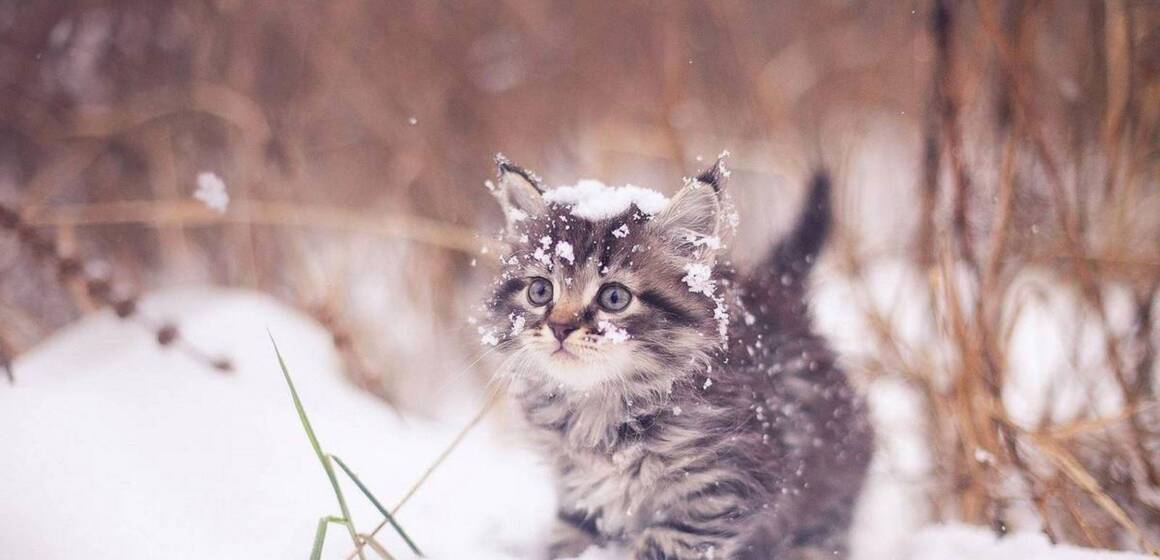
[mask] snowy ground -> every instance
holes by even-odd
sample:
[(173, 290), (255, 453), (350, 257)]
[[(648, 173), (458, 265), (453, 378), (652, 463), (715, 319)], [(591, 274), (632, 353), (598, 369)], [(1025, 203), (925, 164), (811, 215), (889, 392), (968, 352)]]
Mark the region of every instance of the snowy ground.
[[(238, 291), (186, 290), (148, 299), (150, 314), (175, 318), (191, 341), (234, 358), (238, 370), (230, 377), (215, 373), (179, 353), (161, 350), (146, 331), (102, 313), (76, 324), (16, 361), (18, 384), (0, 384), (0, 419), (5, 457), (0, 463), (0, 559), (300, 558), (308, 555), (318, 517), (338, 514), (334, 498), (298, 422), (266, 336), (267, 327), (278, 340), (324, 448), (342, 457), (388, 505), (394, 503), (447, 443), (478, 404), (464, 401), (443, 424), (404, 419), (340, 379), (329, 336), (310, 320), (265, 297)], [(447, 559), (538, 558), (554, 506), (547, 473), (507, 426), (486, 424), (473, 433), (407, 505), (398, 518), (429, 556)], [(891, 482), (881, 458), (854, 539), (858, 560), (970, 560), (979, 559), (1124, 560), (1144, 557), (1050, 546), (1040, 537), (1029, 533), (997, 541), (986, 530), (963, 527), (931, 527), (915, 532), (924, 515), (905, 487)], [(346, 490), (357, 526), (366, 531), (380, 520), (372, 508), (349, 484)], [(349, 536), (334, 526), (324, 558), (342, 558), (350, 548)], [(398, 556), (406, 550), (398, 539), (384, 538), (384, 544)], [(590, 551), (585, 559), (617, 558), (616, 551)], [(887, 415), (877, 419), (883, 428), (906, 419)], [(902, 398), (885, 385), (874, 398)]]

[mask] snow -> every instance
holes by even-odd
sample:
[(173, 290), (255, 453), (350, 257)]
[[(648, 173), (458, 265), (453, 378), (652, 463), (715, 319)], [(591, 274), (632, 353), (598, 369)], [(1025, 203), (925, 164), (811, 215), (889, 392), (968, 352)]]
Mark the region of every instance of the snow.
[(720, 238), (716, 236), (712, 236), (692, 234), (687, 234), (685, 240), (695, 247), (706, 247), (712, 250), (717, 250), (721, 248), (721, 242)]
[(593, 221), (613, 218), (627, 211), (634, 203), (645, 215), (654, 215), (663, 210), (668, 203), (668, 198), (656, 191), (631, 185), (611, 187), (597, 180), (583, 179), (573, 186), (563, 186), (545, 191), (543, 198), (550, 203), (570, 206), (572, 215), (586, 220)]
[(988, 529), (960, 525), (930, 526), (919, 532), (910, 543), (908, 557), (912, 560), (1026, 560), (1142, 560), (1149, 557), (1137, 554), (1096, 550), (1067, 546), (1054, 546), (1040, 533), (1017, 533), (998, 538)]
[(604, 335), (604, 339), (617, 344), (626, 342), (630, 337), (627, 331), (618, 327), (609, 321), (600, 321), (598, 324), (598, 330)]
[(219, 213), (225, 213), (228, 207), (230, 199), (225, 183), (218, 175), (212, 172), (203, 172), (198, 174), (196, 182), (196, 188), (193, 194), (194, 198), (200, 201), (209, 208)]
[(551, 266), (552, 262), (551, 256), (541, 247), (537, 247), (533, 254), (533, 258), (538, 261), (545, 266)]
[(684, 268), (686, 275), (681, 279), (689, 288), (689, 292), (700, 293), (711, 297), (715, 294), (716, 283), (711, 277), (711, 266), (701, 263), (687, 263)]
[(555, 247), (555, 254), (562, 259), (567, 261), (570, 263), (574, 263), (574, 251), (571, 243), (564, 241), (558, 241)]
[(612, 231), (612, 235), (617, 238), (623, 238), (627, 236), (630, 232), (629, 228), (627, 224), (621, 224), (619, 227)]
[(513, 313), (508, 317), (512, 324), (510, 335), (513, 337), (520, 335), (525, 330), (526, 320), (524, 316)]
[[(329, 334), (310, 319), (265, 296), (243, 291), (188, 289), (146, 297), (141, 304), (146, 313), (175, 320), (189, 339), (212, 355), (230, 356), (237, 368), (234, 374), (222, 375), (180, 353), (159, 348), (148, 331), (102, 312), (67, 328), (16, 361), (17, 385), (0, 384), (0, 426), (4, 426), (5, 457), (0, 466), (0, 558), (91, 559), (300, 558), (308, 553), (319, 516), (338, 514), (333, 495), (299, 424), (267, 338), (267, 328), (278, 341), (324, 449), (341, 456), (388, 506), (396, 502), (480, 406), (476, 398), (451, 395), (441, 422), (399, 417), (380, 401), (343, 381)], [(518, 559), (540, 557), (555, 513), (551, 477), (541, 459), (525, 448), (518, 432), (493, 416), (465, 439), (401, 512), (398, 519), (431, 559)], [(853, 560), (1143, 560), (1146, 556), (1053, 546), (1037, 533), (1015, 533), (998, 540), (988, 529), (952, 525), (927, 527), (922, 495), (898, 481), (919, 477), (929, 468), (929, 457), (913, 427), (918, 400), (904, 383), (874, 383), (870, 396), (875, 423), (884, 437), (852, 537)], [(380, 518), (352, 484), (343, 484), (358, 529), (368, 531)], [(351, 548), (341, 527), (331, 527), (323, 558), (343, 558)], [(622, 560), (629, 555), (622, 547), (584, 551), (581, 560)], [(400, 540), (384, 532), (382, 542), (398, 558), (411, 558)]]
[[(226, 376), (192, 361), (186, 354), (160, 349), (149, 332), (103, 312), (68, 328), (16, 361), (17, 385), (0, 384), (0, 425), (4, 426), (5, 455), (0, 470), (0, 559), (306, 558), (319, 517), (339, 513), (334, 496), (299, 423), (272, 352), (266, 329), (277, 339), (324, 448), (342, 457), (388, 507), (399, 499), (478, 408), (478, 402), (463, 402), (449, 423), (432, 423), (415, 418), (401, 419), (383, 403), (343, 381), (329, 335), (309, 319), (264, 296), (234, 291), (191, 290), (147, 298), (141, 305), (153, 315), (173, 318), (189, 339), (212, 353), (229, 355), (238, 369)], [(546, 470), (519, 442), (486, 424), (477, 429), (402, 510), (398, 519), (430, 558), (526, 559), (539, 553), (555, 503)], [(358, 529), (368, 531), (381, 519), (353, 485), (343, 483)], [(332, 525), (323, 558), (343, 558), (352, 546), (343, 528)], [(383, 544), (397, 557), (408, 558), (404, 544), (384, 532)]]

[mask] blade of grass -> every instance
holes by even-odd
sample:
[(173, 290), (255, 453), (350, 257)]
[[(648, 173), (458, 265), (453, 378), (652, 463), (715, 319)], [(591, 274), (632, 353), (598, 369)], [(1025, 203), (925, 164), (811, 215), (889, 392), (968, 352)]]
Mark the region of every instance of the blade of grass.
[(416, 545), (397, 522), (392, 515), (369, 490), (354, 473), (338, 456), (332, 454), (328, 456), (335, 461), (338, 465), (380, 512), (411, 549), (418, 557), (425, 557)]
[[(411, 498), (433, 473), (450, 455), (465, 438), (472, 429), (479, 424), (495, 404), (499, 402), (501, 393), (495, 391), (467, 425), (456, 435), (450, 443), (412, 486), (408, 492), (391, 511), (392, 515), (396, 515), (407, 502)], [(387, 525), (388, 521), (384, 519), (370, 532), (370, 536), (374, 536)], [(352, 560), (361, 548), (356, 546), (356, 550), (346, 555), (345, 560)]]
[(361, 552), (360, 541), (352, 520), (346, 501), (340, 487), (332, 465), (322, 449), (302, 404), (285, 362), (271, 333), (267, 332), (278, 360), (281, 371), (287, 384), (300, 421), (306, 433), (311, 445), (327, 476), (334, 492), (347, 528), (353, 543), (358, 550), (360, 560), (367, 560)]
[(372, 536), (364, 534), (360, 534), (360, 538), (362, 538), (366, 545), (376, 552), (378, 555), (385, 560), (395, 560), (393, 556), (376, 540)]
[(331, 523), (340, 523), (345, 524), (345, 520), (332, 516), (327, 516), (320, 519), (316, 531), (314, 543), (311, 553), (310, 560), (320, 560), (323, 546), (328, 526)]

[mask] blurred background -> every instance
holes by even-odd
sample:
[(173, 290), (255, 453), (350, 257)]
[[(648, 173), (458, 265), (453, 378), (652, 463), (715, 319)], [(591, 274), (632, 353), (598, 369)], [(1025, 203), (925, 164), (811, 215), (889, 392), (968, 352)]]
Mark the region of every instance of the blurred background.
[[(742, 267), (790, 224), (808, 171), (825, 164), (838, 182), (838, 230), (819, 268), (814, 306), (820, 328), (834, 340), (855, 382), (871, 396), (882, 430), (914, 430), (910, 447), (882, 444), (931, 517), (989, 525), (998, 532), (1029, 525), (1062, 542), (1148, 551), (1160, 540), (1160, 411), (1156, 406), (1160, 325), (1160, 3), (1148, 0), (653, 2), (134, 1), (0, 0), (0, 354), (6, 362), (86, 313), (108, 308), (206, 363), (207, 376), (230, 370), (229, 356), (205, 355), (164, 317), (143, 317), (135, 305), (140, 294), (181, 285), (227, 285), (270, 293), (326, 325), (353, 381), (406, 415), (435, 415), (452, 395), (480, 394), (491, 373), (470, 318), (498, 260), (492, 244), (502, 217), (485, 189), (497, 151), (560, 186), (586, 177), (671, 192), (724, 149), (732, 152), (729, 191), (742, 213), (733, 256)], [(207, 204), (205, 192), (223, 188), (229, 204)], [(898, 424), (900, 401), (916, 421)]]

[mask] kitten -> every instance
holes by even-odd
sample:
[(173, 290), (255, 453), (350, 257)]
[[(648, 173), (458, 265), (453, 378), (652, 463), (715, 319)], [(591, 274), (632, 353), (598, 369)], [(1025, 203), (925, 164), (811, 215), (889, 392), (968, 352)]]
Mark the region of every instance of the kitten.
[(662, 195), (633, 187), (604, 191), (593, 182), (547, 191), (536, 176), (498, 157), (499, 183), (489, 184), (507, 215), (506, 241), (511, 245), (490, 300), (483, 338), (508, 353), (511, 390), (558, 474), (558, 517), (550, 557), (574, 557), (590, 546), (616, 543), (627, 547), (634, 559), (844, 557), (846, 534), (871, 455), (873, 435), (862, 403), (847, 383), (826, 343), (812, 332), (805, 297), (807, 275), (826, 238), (831, 218), (829, 183), (824, 173), (814, 177), (798, 225), (748, 275), (737, 275), (717, 264), (723, 215), (720, 191), (728, 175), (721, 161), (686, 184), (667, 205)]

